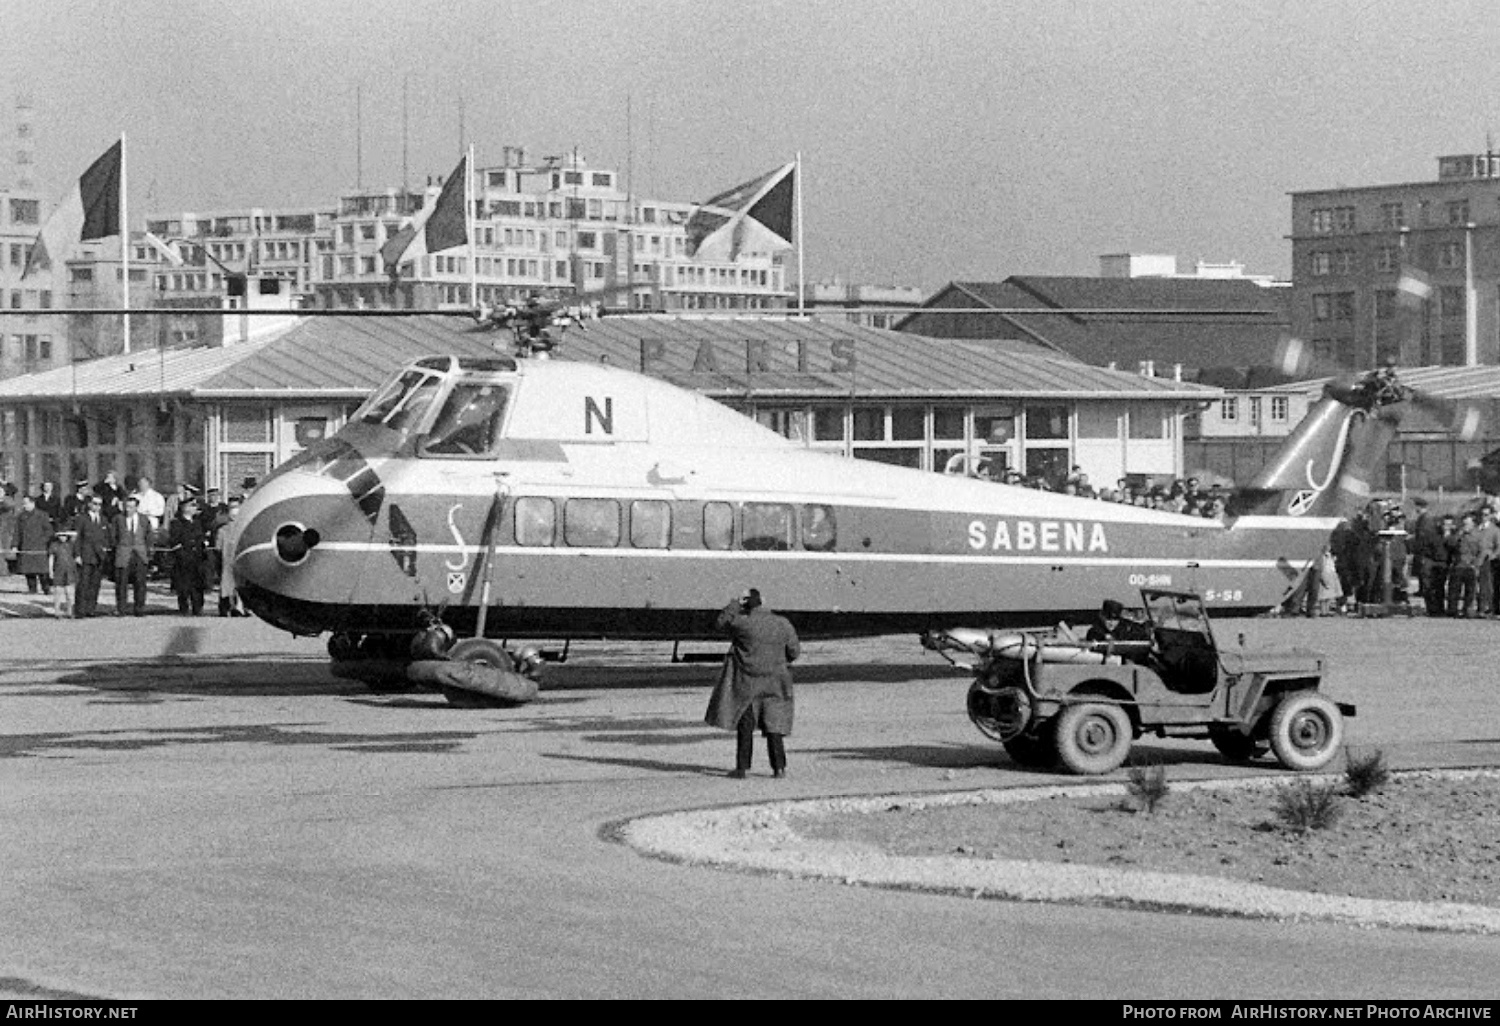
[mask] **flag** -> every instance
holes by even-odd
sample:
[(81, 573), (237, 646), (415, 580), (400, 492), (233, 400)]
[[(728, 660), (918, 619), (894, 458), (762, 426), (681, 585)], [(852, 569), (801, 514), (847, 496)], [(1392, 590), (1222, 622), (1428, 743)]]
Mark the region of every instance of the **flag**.
[(1274, 357), (1274, 366), (1286, 377), (1296, 379), (1304, 377), (1312, 369), (1313, 355), (1311, 348), (1300, 338), (1284, 334), (1278, 341)]
[(69, 191), (45, 222), (33, 245), (22, 275), (23, 280), (38, 271), (51, 269), (55, 263), (66, 259), (72, 247), (80, 242), (121, 234), (121, 184), (123, 169), (123, 139), (95, 161)]
[(382, 260), (393, 281), (399, 277), (399, 268), (405, 262), (468, 243), (467, 213), (465, 196), (468, 171), (467, 154), (446, 181), (435, 202), (425, 207), (403, 228), (386, 242), (381, 250)]
[(690, 256), (700, 260), (733, 261), (743, 252), (771, 252), (792, 248), (795, 201), (795, 161), (712, 197), (693, 212), (686, 225)]
[(179, 252), (172, 244), (147, 230), (144, 234), (144, 241), (170, 265), (175, 267), (183, 265), (185, 261)]
[(1403, 268), (1396, 284), (1397, 301), (1402, 305), (1411, 308), (1420, 307), (1423, 302), (1431, 298), (1434, 290), (1428, 275), (1417, 267)]

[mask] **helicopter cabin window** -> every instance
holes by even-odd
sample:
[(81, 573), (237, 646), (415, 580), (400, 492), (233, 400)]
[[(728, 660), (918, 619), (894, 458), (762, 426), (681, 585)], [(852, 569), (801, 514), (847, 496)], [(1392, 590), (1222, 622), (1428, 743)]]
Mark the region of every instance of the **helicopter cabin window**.
[(499, 435), (506, 405), (507, 391), (503, 386), (494, 383), (474, 382), (459, 382), (450, 392), (423, 448), (425, 454), (452, 456), (486, 455)]
[(564, 537), (566, 545), (576, 547), (616, 547), (619, 543), (621, 532), (619, 503), (612, 499), (568, 499), (564, 509)]
[(793, 547), (793, 511), (790, 505), (761, 503), (746, 503), (743, 508), (743, 520), (742, 547), (747, 550), (787, 551)]
[(733, 543), (733, 508), (729, 504), (720, 502), (707, 502), (703, 508), (703, 544), (706, 549), (721, 550), (731, 549)]
[(662, 500), (635, 500), (630, 505), (630, 542), (634, 548), (664, 549), (669, 547), (672, 533), (671, 508), (670, 503)]
[(803, 547), (810, 551), (832, 551), (836, 546), (836, 524), (833, 507), (821, 505), (809, 505), (801, 508), (801, 533)]
[(524, 546), (550, 546), (554, 544), (556, 515), (554, 502), (551, 498), (523, 497), (516, 500), (514, 508), (514, 531), (516, 544)]

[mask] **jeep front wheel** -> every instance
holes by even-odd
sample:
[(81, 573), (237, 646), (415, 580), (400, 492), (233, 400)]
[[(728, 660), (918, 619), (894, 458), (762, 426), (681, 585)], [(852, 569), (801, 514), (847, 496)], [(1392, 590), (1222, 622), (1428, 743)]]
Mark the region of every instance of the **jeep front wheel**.
[(1333, 759), (1342, 743), (1344, 725), (1341, 712), (1333, 701), (1316, 692), (1296, 692), (1282, 697), (1272, 716), (1269, 732), (1270, 745), (1278, 761), (1287, 768), (1300, 771), (1319, 770)]
[(1129, 717), (1120, 706), (1098, 703), (1084, 703), (1067, 707), (1058, 718), (1056, 729), (1056, 749), (1059, 759), (1068, 770), (1076, 774), (1095, 775), (1107, 773), (1119, 767), (1125, 760), (1132, 744), (1133, 734)]

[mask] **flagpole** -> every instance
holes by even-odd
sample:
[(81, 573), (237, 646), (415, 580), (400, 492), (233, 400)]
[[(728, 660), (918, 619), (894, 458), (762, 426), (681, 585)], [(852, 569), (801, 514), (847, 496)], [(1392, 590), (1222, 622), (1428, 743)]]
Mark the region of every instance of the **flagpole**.
[(475, 229), (474, 175), (474, 146), (471, 142), (467, 150), (467, 158), (465, 170), (465, 205), (466, 215), (465, 230), (467, 238), (471, 293), (471, 308), (477, 311), (479, 307), (477, 288), (477, 263)]
[(121, 148), (120, 198), (119, 196), (122, 276), (122, 299), (123, 353), (131, 353), (130, 282), (130, 241), (128, 224), (127, 187), (128, 181), (125, 136), (123, 131), (120, 136)]
[(1465, 224), (1465, 365), (1470, 367), (1479, 366), (1477, 327), (1477, 294), (1475, 288), (1472, 239), (1475, 224), (1471, 221)]
[(805, 313), (803, 206), (801, 152), (797, 151), (795, 161), (795, 173), (794, 187), (796, 203), (796, 219), (797, 275), (797, 298), (799, 314)]

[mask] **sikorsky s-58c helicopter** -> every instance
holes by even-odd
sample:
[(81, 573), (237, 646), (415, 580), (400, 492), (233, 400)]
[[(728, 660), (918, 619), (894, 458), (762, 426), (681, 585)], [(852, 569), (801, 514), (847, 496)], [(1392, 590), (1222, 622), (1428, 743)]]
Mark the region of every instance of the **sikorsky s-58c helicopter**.
[(343, 429), (277, 469), (245, 503), (232, 564), (240, 593), (253, 613), (300, 636), (328, 633), (335, 662), (487, 664), (504, 677), (499, 686), (444, 677), (437, 682), (504, 698), (530, 697), (521, 676), (536, 666), (532, 650), (511, 652), (493, 639), (708, 639), (725, 598), (752, 584), (809, 639), (929, 631), (969, 624), (1028, 626), (1089, 614), (1103, 596), (1131, 594), (1142, 585), (1195, 590), (1218, 615), (1253, 614), (1281, 604), (1347, 509), (1360, 503), (1402, 410), (1416, 398), (1387, 370), (1329, 387), (1263, 474), (1234, 497), (1221, 521), (871, 463), (811, 451), (706, 397), (618, 367), (545, 358), (562, 331), (563, 311), (536, 305), (479, 314), (481, 327), (510, 329), (514, 346), (489, 358), (426, 357), (405, 367), (360, 407)]

